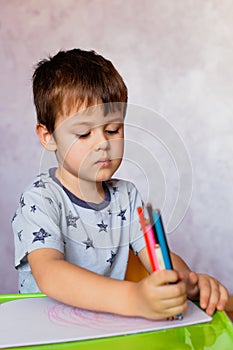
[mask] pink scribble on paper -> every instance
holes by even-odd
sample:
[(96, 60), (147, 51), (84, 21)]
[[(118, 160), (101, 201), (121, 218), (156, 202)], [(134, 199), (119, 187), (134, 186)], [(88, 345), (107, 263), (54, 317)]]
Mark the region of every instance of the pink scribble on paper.
[[(130, 319), (130, 324), (134, 326), (140, 325), (142, 322), (142, 318), (136, 318), (124, 317), (114, 314), (109, 313), (95, 312), (73, 307), (66, 305), (58, 303), (48, 308), (48, 318), (55, 324), (65, 326), (76, 325), (78, 326), (101, 330), (114, 330), (121, 329), (128, 324)], [(152, 325), (153, 321), (143, 319), (143, 324), (148, 323), (148, 325)]]

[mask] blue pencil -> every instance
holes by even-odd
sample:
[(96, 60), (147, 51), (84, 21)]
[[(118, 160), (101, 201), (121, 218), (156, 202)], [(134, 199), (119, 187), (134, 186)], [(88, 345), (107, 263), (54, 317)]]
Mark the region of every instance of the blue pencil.
[[(168, 245), (166, 238), (165, 232), (162, 220), (160, 211), (158, 210), (156, 210), (152, 212), (154, 223), (159, 243), (161, 248), (165, 266), (166, 269), (172, 270), (173, 268)], [(178, 314), (173, 318), (181, 320), (183, 317), (183, 315), (182, 314)]]
[(158, 239), (158, 242), (161, 248), (165, 266), (166, 269), (173, 269), (173, 268), (170, 256), (169, 249), (167, 242), (165, 233), (162, 221), (161, 214), (159, 210), (155, 210), (152, 214), (153, 215), (154, 223)]

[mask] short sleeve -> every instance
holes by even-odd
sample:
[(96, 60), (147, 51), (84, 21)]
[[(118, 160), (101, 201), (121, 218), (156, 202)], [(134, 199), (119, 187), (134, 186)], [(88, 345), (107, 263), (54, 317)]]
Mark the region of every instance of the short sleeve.
[(59, 225), (60, 217), (60, 210), (59, 205), (53, 197), (51, 193), (46, 192), (40, 187), (36, 187), (23, 193), (20, 199), (20, 204), (18, 209), (12, 220), (12, 226), (14, 235), (15, 249), (15, 266), (19, 267), (25, 259), (28, 253), (41, 248), (53, 248), (64, 253), (64, 245), (61, 230)]

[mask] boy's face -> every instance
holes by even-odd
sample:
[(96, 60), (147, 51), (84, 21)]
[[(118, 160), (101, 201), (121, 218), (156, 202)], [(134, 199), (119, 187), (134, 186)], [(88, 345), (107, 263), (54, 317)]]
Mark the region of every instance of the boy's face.
[(56, 154), (63, 180), (72, 181), (77, 177), (80, 181), (93, 182), (101, 182), (110, 179), (119, 166), (122, 160), (124, 145), (124, 139), (123, 112), (119, 111), (111, 112), (104, 116), (103, 105), (98, 105), (79, 112), (72, 116), (65, 119), (58, 119), (53, 136), (56, 143)]

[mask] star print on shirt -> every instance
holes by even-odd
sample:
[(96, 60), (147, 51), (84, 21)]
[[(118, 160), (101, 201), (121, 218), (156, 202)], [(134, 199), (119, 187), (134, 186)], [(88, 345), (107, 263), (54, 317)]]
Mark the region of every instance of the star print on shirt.
[(93, 241), (93, 239), (92, 241), (89, 237), (86, 241), (82, 241), (82, 244), (83, 242), (86, 246), (86, 250), (91, 247), (94, 248)]
[(19, 239), (20, 242), (21, 240), (23, 230), (20, 230), (17, 234), (17, 235)]
[(126, 208), (125, 210), (121, 210), (119, 214), (116, 216), (120, 216), (122, 220), (126, 220), (125, 214), (126, 212)]
[(32, 204), (31, 209), (30, 211), (34, 213), (35, 213), (36, 209), (36, 207), (37, 206), (33, 205)]
[(97, 225), (99, 228), (99, 232), (103, 231), (107, 232), (107, 229), (108, 225), (106, 224), (104, 224), (103, 219), (100, 224), (97, 224)]
[(117, 186), (113, 186), (113, 195), (117, 194), (116, 193), (116, 192), (120, 192), (119, 191)]
[(46, 201), (47, 199), (50, 205), (51, 203), (52, 205), (53, 201), (50, 197), (45, 197)]
[(21, 195), (20, 200), (20, 204), (21, 208), (25, 206), (26, 204), (24, 202), (24, 197), (25, 196)]
[(70, 210), (68, 216), (66, 216), (67, 224), (68, 226), (72, 226), (76, 228), (77, 227), (76, 222), (78, 219), (78, 217), (73, 216), (72, 212)]
[(112, 267), (112, 265), (115, 259), (116, 255), (116, 252), (115, 254), (112, 250), (111, 253), (111, 258), (110, 258), (107, 260), (105, 261), (110, 263), (110, 267)]
[(35, 188), (41, 188), (39, 187), (46, 188), (45, 183), (41, 180), (39, 180), (33, 183), (33, 184)]
[(20, 286), (23, 287), (25, 282), (25, 278), (21, 283)]
[(35, 237), (32, 242), (33, 243), (37, 241), (40, 241), (41, 243), (45, 243), (45, 238), (50, 236), (52, 235), (48, 233), (42, 228), (37, 232), (33, 232), (33, 234)]
[(17, 216), (17, 215), (16, 211), (14, 215), (12, 218), (11, 223), (13, 223), (13, 222)]
[(48, 175), (45, 173), (41, 173), (36, 176), (39, 177), (40, 177), (44, 175)]

